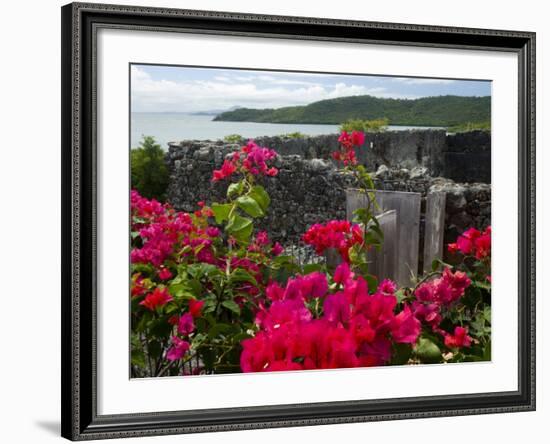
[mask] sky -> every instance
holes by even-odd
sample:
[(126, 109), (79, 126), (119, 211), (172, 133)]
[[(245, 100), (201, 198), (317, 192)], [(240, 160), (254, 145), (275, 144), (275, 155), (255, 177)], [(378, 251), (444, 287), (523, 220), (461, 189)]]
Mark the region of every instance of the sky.
[(369, 95), (385, 98), (405, 98), (412, 99), (421, 97), (445, 95), (478, 96), (487, 96), (491, 94), (491, 81), (486, 81), (359, 75), (343, 75), (228, 69), (202, 68), (156, 65), (131, 65), (131, 98), (132, 112), (219, 112), (237, 107), (258, 108), (276, 108), (286, 106), (304, 105), (321, 100), (356, 95)]

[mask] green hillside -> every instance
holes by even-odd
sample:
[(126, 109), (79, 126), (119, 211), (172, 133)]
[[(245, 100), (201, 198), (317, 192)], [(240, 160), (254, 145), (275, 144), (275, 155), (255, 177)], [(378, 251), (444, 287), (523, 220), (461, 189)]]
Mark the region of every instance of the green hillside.
[(491, 96), (478, 97), (448, 96), (427, 97), (416, 99), (399, 99), (381, 98), (365, 95), (363, 96), (352, 96), (315, 102), (305, 106), (296, 106), (273, 109), (258, 109), (242, 108), (222, 113), (216, 116), (213, 120), (220, 121), (240, 121), (274, 123), (340, 124), (348, 119), (370, 119), (388, 118), (390, 125), (441, 126), (451, 126), (474, 122), (486, 121), (490, 120)]

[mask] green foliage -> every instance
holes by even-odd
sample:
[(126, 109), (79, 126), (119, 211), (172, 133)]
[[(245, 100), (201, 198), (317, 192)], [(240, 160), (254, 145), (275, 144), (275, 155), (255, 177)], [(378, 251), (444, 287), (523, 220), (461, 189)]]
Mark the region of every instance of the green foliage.
[(488, 120), (485, 121), (477, 122), (468, 122), (450, 127), (448, 128), (448, 132), (455, 133), (475, 131), (480, 131), (491, 132), (491, 122)]
[(306, 137), (306, 135), (300, 132), (291, 132), (293, 133), (288, 133), (281, 135), (284, 137), (294, 139), (302, 139)]
[(354, 119), (350, 119), (345, 122), (340, 126), (339, 130), (340, 132), (344, 131), (348, 132), (357, 131), (361, 131), (366, 133), (371, 132), (378, 132), (385, 131), (389, 123), (389, 119), (385, 118), (379, 118), (381, 119), (368, 120)]
[(141, 195), (150, 199), (154, 198), (160, 201), (164, 201), (168, 184), (168, 170), (165, 163), (165, 154), (160, 145), (156, 143), (154, 138), (150, 136), (144, 136), (139, 147), (131, 150), (131, 187), (139, 192)]
[(296, 106), (273, 109), (257, 109), (243, 108), (222, 113), (215, 117), (215, 121), (240, 121), (282, 123), (304, 123), (333, 124), (338, 125), (351, 119), (370, 120), (386, 118), (394, 125), (443, 126), (451, 126), (473, 122), (481, 122), (490, 120), (491, 97), (440, 96), (415, 99), (403, 99), (381, 98), (365, 95), (347, 97), (318, 101), (305, 106)]
[(232, 134), (224, 136), (223, 140), (225, 143), (238, 144), (242, 143), (244, 140), (244, 139), (241, 135), (237, 134)]

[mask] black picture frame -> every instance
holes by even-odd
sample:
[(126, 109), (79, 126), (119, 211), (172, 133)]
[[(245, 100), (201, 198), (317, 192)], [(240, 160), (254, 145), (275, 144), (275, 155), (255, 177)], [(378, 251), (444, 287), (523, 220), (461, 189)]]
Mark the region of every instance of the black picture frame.
[[(62, 252), (62, 436), (71, 440), (78, 440), (340, 423), (525, 411), (535, 410), (535, 33), (526, 32), (294, 17), (78, 3), (71, 3), (62, 8)], [(371, 400), (162, 412), (101, 416), (97, 415), (96, 346), (96, 180), (97, 174), (95, 124), (96, 120), (95, 49), (96, 32), (99, 27), (222, 34), (362, 43), (368, 43), (511, 52), (517, 54), (519, 69), (519, 132), (518, 147), (519, 169), (519, 229), (518, 234), (519, 250), (518, 391)]]

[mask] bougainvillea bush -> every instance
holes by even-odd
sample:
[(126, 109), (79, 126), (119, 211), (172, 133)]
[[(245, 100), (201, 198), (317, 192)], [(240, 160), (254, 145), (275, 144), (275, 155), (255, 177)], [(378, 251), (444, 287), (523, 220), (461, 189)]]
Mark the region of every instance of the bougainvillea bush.
[(377, 207), (372, 192), (373, 184), (364, 167), (356, 164), (355, 149), (362, 149), (364, 133), (341, 133), (340, 148), (332, 157), (355, 176), (361, 191), (367, 195), (368, 207), (357, 210), (352, 221), (331, 220), (312, 225), (303, 236), (303, 242), (321, 255), (331, 252), (340, 258), (336, 267), (319, 264), (300, 265), (261, 229), (261, 220), (269, 210), (270, 198), (261, 184), (277, 176), (278, 171), (273, 165), (277, 152), (250, 142), (225, 160), (220, 169), (213, 171), (212, 180), (228, 184), (224, 202), (199, 202), (194, 213), (177, 212), (170, 205), (144, 198), (135, 190), (131, 192), (131, 372), (133, 377), (342, 368), (402, 364), (457, 362), (490, 359), (491, 332), (490, 327), (490, 227), (482, 232), (472, 228), (447, 247), (454, 265), (435, 260), (431, 272), (421, 278), (414, 288), (398, 288), (391, 280), (369, 274), (369, 250), (380, 247), (383, 237), (374, 214)]

